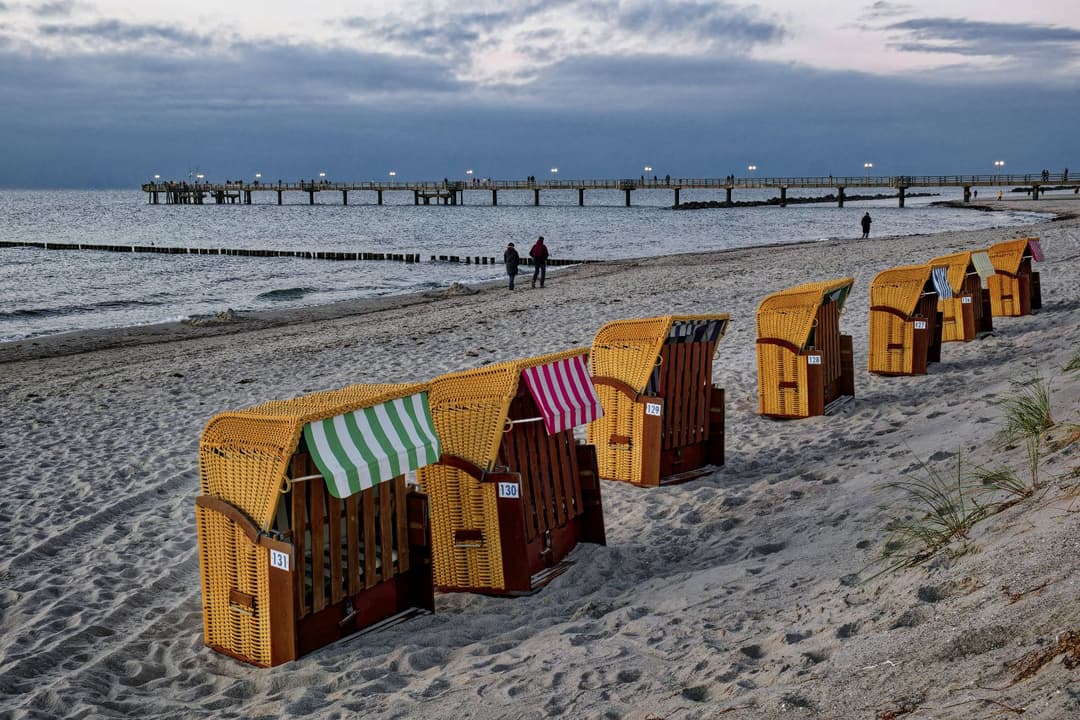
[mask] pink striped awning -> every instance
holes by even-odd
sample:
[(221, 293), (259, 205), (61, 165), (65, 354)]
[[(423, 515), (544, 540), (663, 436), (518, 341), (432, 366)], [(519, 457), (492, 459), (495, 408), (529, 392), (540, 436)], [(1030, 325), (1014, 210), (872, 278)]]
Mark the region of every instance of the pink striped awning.
[(1041, 245), (1038, 239), (1029, 239), (1029, 246), (1033, 260), (1040, 262), (1044, 261), (1044, 257)]
[(547, 433), (551, 435), (596, 420), (603, 415), (600, 401), (588, 371), (586, 355), (578, 355), (548, 364), (527, 368), (523, 372), (523, 377), (542, 415)]

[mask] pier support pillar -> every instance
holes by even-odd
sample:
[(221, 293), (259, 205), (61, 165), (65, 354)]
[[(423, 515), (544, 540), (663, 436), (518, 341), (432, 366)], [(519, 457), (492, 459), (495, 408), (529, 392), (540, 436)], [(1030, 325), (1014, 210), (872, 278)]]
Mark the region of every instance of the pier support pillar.
[(584, 206), (584, 188), (578, 188), (578, 196), (579, 206)]
[(898, 188), (898, 200), (900, 209), (905, 207), (905, 199), (906, 189), (903, 185)]
[(252, 204), (252, 191), (250, 190), (245, 190), (245, 204), (250, 205)]
[(420, 204), (419, 197), (419, 192), (418, 190), (414, 190), (414, 205), (418, 205)]
[(1032, 200), (1038, 200), (1040, 193), (1040, 185), (1033, 185), (1032, 190)]
[(534, 188), (534, 205), (539, 207), (540, 203), (540, 192), (539, 188)]
[(455, 206), (458, 204), (458, 191), (452, 191), (447, 199), (448, 204)]
[(625, 189), (625, 206), (630, 208), (631, 204), (631, 189)]
[(780, 207), (786, 207), (787, 201), (786, 195), (787, 187), (780, 187)]
[(674, 188), (674, 207), (676, 208), (680, 207), (680, 188)]
[(283, 193), (281, 189), (277, 190), (277, 204), (282, 206), (283, 202)]
[(732, 202), (732, 188), (727, 186), (726, 191), (726, 203), (731, 204)]
[(309, 204), (314, 206), (315, 202), (315, 191), (313, 190), (309, 190)]
[(963, 202), (968, 204), (971, 200), (971, 186), (967, 185), (963, 185)]
[(343, 200), (342, 204), (345, 206), (349, 205), (348, 204), (348, 191), (344, 190), (342, 190), (342, 196)]
[(156, 190), (152, 194), (152, 204), (156, 205), (159, 204), (159, 194)]
[(838, 207), (844, 207), (845, 193), (845, 187), (838, 187), (837, 189)]
[(377, 204), (381, 206), (382, 204), (383, 206), (383, 192), (380, 188), (378, 191), (377, 189)]
[(492, 198), (491, 202), (492, 206), (496, 206), (498, 205), (497, 194), (497, 189), (493, 189), (491, 190)]

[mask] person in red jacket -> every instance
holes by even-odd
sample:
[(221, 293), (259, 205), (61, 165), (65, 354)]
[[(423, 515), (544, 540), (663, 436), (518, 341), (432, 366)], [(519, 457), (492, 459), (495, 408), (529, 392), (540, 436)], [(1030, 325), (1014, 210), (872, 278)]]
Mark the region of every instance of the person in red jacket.
[(530, 250), (530, 256), (534, 262), (534, 274), (532, 280), (531, 287), (535, 289), (538, 278), (540, 283), (540, 288), (544, 287), (546, 276), (546, 267), (549, 254), (547, 246), (545, 245), (543, 236), (540, 236)]

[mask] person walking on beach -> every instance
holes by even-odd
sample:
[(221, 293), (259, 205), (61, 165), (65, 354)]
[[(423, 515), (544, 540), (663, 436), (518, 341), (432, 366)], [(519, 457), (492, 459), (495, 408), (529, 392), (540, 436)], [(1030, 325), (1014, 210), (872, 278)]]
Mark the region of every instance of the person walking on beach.
[(864, 239), (868, 238), (872, 221), (870, 214), (867, 211), (862, 218), (861, 221), (862, 233), (863, 231), (862, 238)]
[(513, 242), (510, 242), (507, 247), (504, 253), (504, 261), (505, 267), (509, 280), (509, 290), (513, 290), (515, 278), (518, 272), (518, 267), (520, 260), (520, 256), (516, 250)]
[(530, 256), (534, 262), (534, 274), (532, 280), (531, 287), (535, 289), (538, 278), (542, 289), (544, 287), (546, 276), (546, 266), (549, 255), (548, 249), (544, 242), (544, 237), (540, 236), (530, 250)]

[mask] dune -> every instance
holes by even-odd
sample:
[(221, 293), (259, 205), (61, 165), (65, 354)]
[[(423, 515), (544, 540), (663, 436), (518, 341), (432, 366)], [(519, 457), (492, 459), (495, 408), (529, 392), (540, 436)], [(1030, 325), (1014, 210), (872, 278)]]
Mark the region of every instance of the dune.
[[(0, 446), (5, 481), (0, 503), (0, 717), (68, 717), (667, 718), (863, 718), (1080, 717), (1080, 605), (1076, 603), (1080, 539), (1080, 441), (1080, 373), (1062, 369), (1080, 349), (1080, 202), (1071, 196), (989, 205), (1057, 212), (1060, 220), (1030, 227), (822, 242), (608, 263), (551, 272), (546, 289), (508, 291), (498, 283), (467, 293), (443, 293), (250, 315), (202, 326), (180, 324), (80, 333), (0, 345)], [(714, 379), (727, 393), (727, 463), (691, 483), (653, 490), (603, 482), (608, 545), (579, 545), (569, 570), (533, 596), (510, 599), (467, 594), (437, 594), (437, 613), (333, 644), (274, 670), (250, 667), (204, 647), (194, 517), (198, 438), (209, 417), (221, 411), (354, 383), (415, 381), (487, 363), (587, 345), (602, 323), (618, 318), (725, 311), (733, 319), (714, 366)], [(877, 271), (1026, 234), (1041, 237), (1043, 310), (1024, 318), (994, 318), (995, 331), (970, 343), (948, 343), (927, 376), (886, 378), (865, 373), (869, 283)], [(800, 283), (851, 275), (856, 279), (840, 328), (854, 337), (857, 396), (830, 415), (792, 422), (758, 416), (753, 313), (767, 293)], [(897, 519), (912, 515), (892, 482), (933, 472), (949, 478), (979, 465), (1028, 472), (1026, 449), (1001, 444), (1002, 401), (1037, 374), (1050, 381), (1056, 425), (1042, 449), (1040, 491), (990, 516), (919, 567), (886, 572), (882, 554)], [(985, 493), (983, 505), (1006, 498)]]

